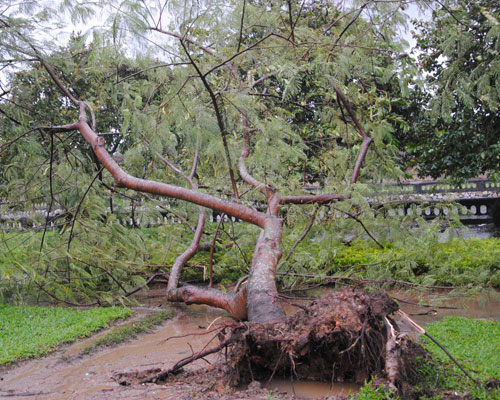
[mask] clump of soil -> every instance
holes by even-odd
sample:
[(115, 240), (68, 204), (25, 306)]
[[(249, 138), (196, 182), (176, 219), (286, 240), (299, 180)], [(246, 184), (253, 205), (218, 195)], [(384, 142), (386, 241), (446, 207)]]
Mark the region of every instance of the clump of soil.
[(324, 381), (347, 381), (362, 382), (373, 375), (386, 376), (388, 342), (396, 336), (396, 323), (390, 319), (389, 315), (398, 310), (398, 305), (384, 293), (368, 294), (362, 290), (345, 289), (324, 296), (316, 300), (283, 322), (272, 324), (250, 324), (227, 333), (235, 338), (228, 350), (226, 375), (231, 386), (245, 384), (252, 380), (265, 380), (275, 376)]

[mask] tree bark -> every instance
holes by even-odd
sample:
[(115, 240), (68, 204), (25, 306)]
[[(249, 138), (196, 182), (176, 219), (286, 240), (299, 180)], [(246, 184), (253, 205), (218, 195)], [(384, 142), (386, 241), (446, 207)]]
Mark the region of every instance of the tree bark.
[(285, 314), (278, 300), (278, 295), (275, 278), (276, 274), (276, 268), (282, 254), (281, 247), (282, 225), (282, 221), (278, 218), (270, 216), (258, 239), (253, 256), (252, 263), (247, 286), (247, 304), (248, 320), (252, 322), (267, 323), (281, 321), (285, 321)]

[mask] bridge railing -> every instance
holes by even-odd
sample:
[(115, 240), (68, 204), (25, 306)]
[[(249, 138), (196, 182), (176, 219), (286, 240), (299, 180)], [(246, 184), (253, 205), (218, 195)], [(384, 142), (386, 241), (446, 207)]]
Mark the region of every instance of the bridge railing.
[[(445, 201), (445, 198), (432, 198), (432, 194), (455, 193), (469, 193), (488, 192), (487, 199), (482, 195), (475, 199), (468, 196), (456, 197), (452, 199), (460, 204), (460, 211), (461, 219), (465, 220), (471, 217), (478, 219), (492, 216), (495, 206), (492, 201), (500, 199), (500, 182), (479, 179), (466, 182), (461, 185), (454, 185), (441, 181), (413, 182), (397, 184), (372, 185), (373, 191), (372, 203), (384, 207), (384, 199), (388, 200), (392, 196), (398, 196), (399, 207), (393, 204), (394, 211), (390, 210), (386, 215), (390, 217), (395, 216), (411, 215), (412, 209), (411, 204), (417, 202), (426, 202)], [(48, 203), (32, 204), (29, 211), (9, 211), (9, 205), (3, 202), (4, 212), (0, 214), (0, 230), (42, 230), (46, 228), (53, 229), (65, 224), (64, 218), (67, 213), (59, 209), (52, 210), (48, 215), (47, 211), (49, 207)], [(156, 211), (156, 217), (133, 217), (131, 206), (125, 206), (115, 210), (119, 223), (126, 226), (156, 226), (164, 224), (176, 224), (182, 222), (167, 211), (160, 211), (160, 208), (146, 201), (140, 201), (134, 212), (141, 214), (147, 214), (148, 209)], [(416, 207), (415, 214), (430, 218), (434, 218), (440, 215), (447, 215), (447, 208), (433, 206)], [(222, 217), (214, 212), (209, 214), (210, 221), (217, 221)], [(248, 205), (261, 209), (264, 204), (250, 203)], [(305, 189), (315, 193), (322, 190), (318, 187)], [(164, 202), (168, 206), (168, 199)], [(223, 217), (228, 220), (227, 216)]]
[(452, 184), (442, 181), (434, 181), (412, 182), (396, 184), (386, 184), (379, 186), (373, 185), (373, 190), (379, 194), (423, 194), (446, 193), (482, 192), (500, 192), (500, 182), (497, 182), (485, 179), (474, 179), (459, 185)]

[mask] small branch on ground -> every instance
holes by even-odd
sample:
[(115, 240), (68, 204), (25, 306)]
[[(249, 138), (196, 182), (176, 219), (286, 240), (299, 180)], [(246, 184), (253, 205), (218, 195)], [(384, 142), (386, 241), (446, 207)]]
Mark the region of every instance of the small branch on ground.
[(479, 385), (479, 382), (471, 376), (459, 362), (449, 353), (447, 349), (432, 336), (423, 328), (415, 322), (404, 312), (401, 309), (396, 312), (402, 317), (408, 321), (418, 332), (426, 336), (440, 348), (457, 366), (463, 373), (477, 385)]

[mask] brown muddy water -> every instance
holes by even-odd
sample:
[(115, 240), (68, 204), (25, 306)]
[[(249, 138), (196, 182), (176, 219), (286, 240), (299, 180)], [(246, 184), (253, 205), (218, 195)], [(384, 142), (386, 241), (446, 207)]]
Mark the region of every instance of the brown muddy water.
[[(57, 400), (76, 399), (80, 400), (109, 399), (190, 399), (189, 385), (144, 385), (137, 387), (122, 387), (110, 379), (114, 372), (155, 368), (168, 368), (180, 359), (200, 350), (205, 346), (214, 346), (213, 334), (202, 335), (213, 327), (230, 320), (224, 312), (203, 306), (188, 306), (181, 305), (173, 307), (178, 316), (163, 325), (133, 341), (86, 356), (77, 356), (93, 339), (82, 341), (41, 359), (22, 362), (12, 367), (0, 369), (0, 399), (52, 399)], [(424, 326), (432, 322), (441, 320), (445, 315), (453, 315), (496, 320), (500, 320), (500, 294), (491, 292), (473, 295), (439, 293), (431, 294), (402, 291), (393, 291), (389, 293), (400, 302), (401, 308), (419, 324)], [(337, 383), (333, 385), (311, 382), (292, 382), (281, 380), (275, 380), (263, 388), (287, 392), (301, 398), (318, 398), (355, 392), (360, 388), (357, 384)], [(204, 369), (208, 363), (213, 363), (219, 356), (213, 355), (205, 361), (199, 360), (186, 368), (194, 370)], [(412, 327), (401, 323), (402, 330), (411, 333)], [(287, 312), (292, 312), (296, 307), (287, 304)], [(287, 303), (303, 303), (296, 299)]]
[(355, 383), (341, 382), (336, 382), (332, 384), (320, 382), (306, 381), (294, 381), (279, 379), (275, 379), (265, 386), (266, 389), (276, 390), (280, 392), (286, 392), (290, 394), (294, 394), (297, 398), (312, 399), (321, 398), (330, 396), (347, 395), (359, 392), (360, 385)]

